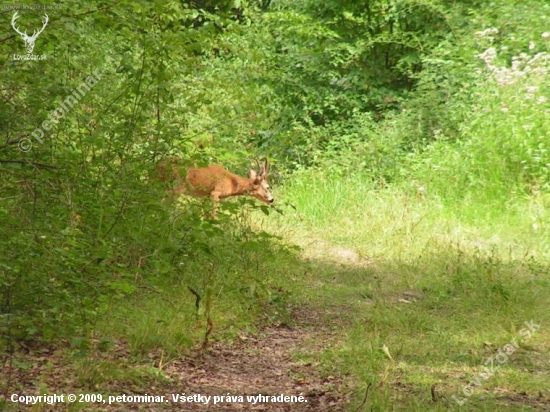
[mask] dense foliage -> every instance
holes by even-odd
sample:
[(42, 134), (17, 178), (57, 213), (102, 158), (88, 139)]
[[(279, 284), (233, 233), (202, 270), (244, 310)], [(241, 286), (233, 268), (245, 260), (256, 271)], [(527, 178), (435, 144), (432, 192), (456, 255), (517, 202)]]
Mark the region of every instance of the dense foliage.
[[(293, 1), (104, 1), (76, 2), (60, 0), (54, 9), (20, 9), (18, 24), (29, 32), (40, 25), (45, 10), (50, 22), (37, 39), (34, 53), (48, 57), (44, 60), (17, 60), (12, 56), (25, 54), (23, 41), (10, 27), (13, 9), (3, 8), (0, 46), (0, 354), (9, 354), (29, 342), (71, 339), (76, 346), (89, 339), (99, 319), (126, 298), (169, 287), (173, 281), (209, 296), (214, 287), (224, 287), (236, 296), (253, 296), (255, 311), (285, 297), (265, 273), (277, 274), (271, 254), (284, 249), (275, 237), (252, 230), (246, 221), (237, 227), (226, 221), (240, 217), (239, 208), (229, 209), (219, 223), (203, 220), (200, 209), (175, 213), (163, 201), (163, 187), (148, 178), (157, 160), (174, 153), (200, 164), (219, 161), (233, 170), (244, 170), (251, 157), (269, 154), (274, 166), (273, 181), (283, 186), (288, 178), (298, 179), (304, 169), (318, 169), (335, 178), (360, 173), (376, 187), (392, 185), (414, 191), (420, 188), (448, 205), (482, 201), (498, 209), (514, 198), (537, 196), (547, 199), (550, 188), (550, 81), (550, 38), (549, 5), (542, 0), (492, 2), (431, 0)], [(79, 90), (79, 101), (65, 104)]]

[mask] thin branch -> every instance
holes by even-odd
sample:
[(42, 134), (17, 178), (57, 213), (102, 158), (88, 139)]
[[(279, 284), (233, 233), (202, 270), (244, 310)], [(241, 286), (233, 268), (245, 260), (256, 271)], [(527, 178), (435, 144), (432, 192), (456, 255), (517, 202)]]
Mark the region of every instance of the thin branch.
[(58, 166), (50, 165), (42, 163), (34, 162), (33, 162), (29, 160), (4, 160), (0, 159), (0, 163), (9, 163), (26, 164), (31, 165), (38, 168), (53, 169), (58, 169)]
[(194, 289), (189, 286), (188, 287), (189, 291), (194, 295), (196, 299), (195, 302), (195, 306), (197, 314), (198, 314), (200, 308), (200, 304), (201, 296)]
[(17, 144), (23, 140), (28, 139), (25, 137), (21, 137), (16, 139), (7, 141), (5, 144), (1, 145), (0, 144), (0, 149), (2, 149), (11, 145), (16, 144)]
[(369, 391), (370, 388), (372, 384), (372, 383), (373, 382), (369, 383), (366, 389), (364, 398), (360, 405), (359, 406), (355, 411), (356, 412), (358, 412), (365, 404), (366, 403)]

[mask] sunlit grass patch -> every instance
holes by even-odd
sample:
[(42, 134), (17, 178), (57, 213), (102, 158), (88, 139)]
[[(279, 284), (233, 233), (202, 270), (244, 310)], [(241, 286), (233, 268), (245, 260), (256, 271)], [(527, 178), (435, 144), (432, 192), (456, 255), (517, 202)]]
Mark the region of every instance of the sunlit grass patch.
[[(518, 335), (525, 322), (550, 325), (550, 304), (545, 297), (550, 289), (547, 214), (540, 198), (518, 198), (509, 200), (499, 213), (491, 213), (487, 204), (479, 207), (489, 212), (475, 216), (475, 203), (462, 203), (453, 208), (430, 194), (416, 191), (414, 184), (377, 190), (364, 176), (356, 175), (334, 178), (314, 170), (301, 174), (284, 188), (284, 195), (296, 208), (296, 212), (279, 218), (273, 227), (304, 246), (303, 256), (311, 263), (303, 281), (312, 285), (295, 299), (326, 311), (330, 308), (344, 312), (340, 342), (327, 349), (321, 357), (324, 367), (334, 367), (341, 373), (355, 375), (358, 386), (372, 385), (367, 405), (384, 410), (445, 410), (453, 405), (452, 395), (457, 395), (472, 378), (471, 373), (482, 369), (483, 363)], [(548, 398), (548, 380), (539, 374), (549, 367), (541, 357), (550, 339), (550, 331), (541, 326), (509, 359), (506, 364), (466, 401), (469, 405), (480, 410), (493, 410), (508, 401), (511, 410), (524, 410), (513, 400), (503, 398), (498, 388), (507, 388), (512, 397), (525, 392), (535, 400), (539, 391)], [(431, 387), (437, 384), (438, 402), (431, 400)], [(363, 395), (357, 389), (356, 404), (360, 404)], [(315, 210), (321, 203), (326, 209), (322, 214)], [(381, 348), (387, 348), (392, 359)]]

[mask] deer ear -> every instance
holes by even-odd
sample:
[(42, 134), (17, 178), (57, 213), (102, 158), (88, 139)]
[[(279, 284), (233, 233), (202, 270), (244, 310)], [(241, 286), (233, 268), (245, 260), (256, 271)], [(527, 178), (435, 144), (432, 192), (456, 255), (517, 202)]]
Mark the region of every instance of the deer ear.
[(248, 173), (247, 175), (249, 179), (254, 179), (255, 181), (257, 177), (257, 173), (256, 172), (253, 168), (249, 168)]

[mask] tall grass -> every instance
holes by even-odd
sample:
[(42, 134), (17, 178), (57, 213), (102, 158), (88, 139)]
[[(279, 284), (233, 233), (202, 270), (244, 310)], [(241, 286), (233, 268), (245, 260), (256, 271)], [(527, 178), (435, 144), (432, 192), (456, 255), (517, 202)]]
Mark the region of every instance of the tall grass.
[[(527, 253), (539, 256), (550, 256), (550, 228), (547, 223), (550, 215), (544, 196), (530, 198), (519, 196), (507, 199), (505, 208), (493, 213), (494, 202), (486, 206), (472, 197), (469, 202), (452, 202), (438, 194), (424, 193), (418, 183), (406, 182), (385, 188), (376, 188), (369, 176), (359, 174), (338, 178), (328, 176), (321, 171), (312, 170), (307, 173), (302, 173), (285, 185), (283, 197), (292, 202), (302, 220), (301, 227), (310, 234), (306, 239), (317, 233), (333, 242), (356, 246), (360, 252), (373, 257), (417, 256), (430, 247), (437, 249), (443, 244), (462, 244), (470, 249), (491, 250), (495, 248), (513, 257), (519, 257)], [(484, 214), (484, 207), (490, 213)]]
[(489, 48), (479, 56), (485, 63), (487, 69), (479, 74), (478, 83), (473, 92), (473, 104), (465, 122), (461, 125), (459, 137), (454, 140), (442, 134), (437, 134), (433, 143), (424, 151), (408, 159), (411, 176), (426, 186), (428, 192), (436, 194), (447, 204), (472, 205), (471, 214), (488, 213), (501, 213), (510, 206), (510, 201), (532, 196), (545, 204), (549, 202), (548, 193), (550, 186), (550, 114), (549, 98), (550, 55), (544, 51), (525, 53), (512, 57), (512, 67), (507, 67), (504, 62), (499, 62), (496, 48)]
[[(481, 74), (471, 112), (455, 138), (438, 133), (426, 149), (403, 157), (398, 176), (384, 185), (366, 169), (349, 167), (350, 153), (344, 152), (345, 173), (334, 173), (331, 167), (338, 163), (335, 155), (320, 160), (320, 167), (298, 172), (285, 184), (282, 195), (295, 206), (297, 213), (280, 219), (278, 228), (304, 246), (306, 256), (312, 258), (316, 269), (310, 281), (316, 286), (302, 292), (302, 301), (323, 308), (346, 308), (348, 322), (340, 342), (323, 353), (324, 366), (354, 375), (361, 390), (356, 392), (356, 408), (360, 403), (368, 386), (367, 407), (382, 410), (444, 410), (457, 406), (450, 396), (466, 397), (466, 406), (475, 410), (532, 410), (550, 396), (546, 364), (542, 354), (549, 350), (550, 331), (542, 325), (497, 371), (472, 392), (463, 391), (490, 357), (517, 336), (526, 321), (549, 325), (550, 257), (550, 121), (547, 54), (538, 57), (523, 55), (511, 69), (495, 67), (495, 59), (487, 60), (488, 72)], [(434, 384), (442, 399), (435, 403), (430, 393)], [(362, 151), (356, 151), (355, 164), (360, 164)], [(382, 348), (390, 350), (391, 360)]]
[[(501, 347), (517, 336), (525, 321), (536, 320), (536, 324), (547, 325), (550, 321), (550, 307), (546, 296), (550, 288), (550, 229), (542, 223), (550, 218), (548, 209), (542, 206), (539, 198), (516, 197), (508, 200), (509, 207), (496, 214), (489, 214), (475, 220), (459, 211), (476, 209), (474, 202), (457, 206), (436, 195), (417, 190), (417, 185), (410, 182), (400, 182), (385, 188), (377, 188), (367, 174), (349, 174), (344, 177), (328, 175), (323, 170), (310, 170), (299, 174), (285, 185), (282, 196), (292, 202), (298, 212), (281, 217), (276, 227), (305, 247), (304, 255), (310, 259), (315, 268), (304, 281), (312, 286), (297, 293), (299, 302), (317, 307), (319, 311), (339, 313), (344, 323), (340, 341), (322, 353), (323, 365), (329, 375), (335, 371), (355, 376), (356, 386), (355, 409), (360, 403), (369, 384), (368, 408), (384, 410), (447, 410), (455, 405), (451, 395), (463, 398), (462, 388), (482, 370), (483, 363)], [(467, 406), (478, 410), (529, 410), (512, 400), (516, 394), (524, 392), (534, 399), (540, 392), (547, 396), (548, 379), (536, 371), (546, 370), (542, 355), (548, 348), (549, 330), (542, 326), (498, 372), (467, 398)], [(433, 384), (441, 398), (436, 404), (431, 399), (430, 390)], [(384, 354), (383, 347), (387, 347), (393, 359)], [(499, 396), (503, 388), (510, 396)], [(300, 354), (309, 361), (312, 355)]]

